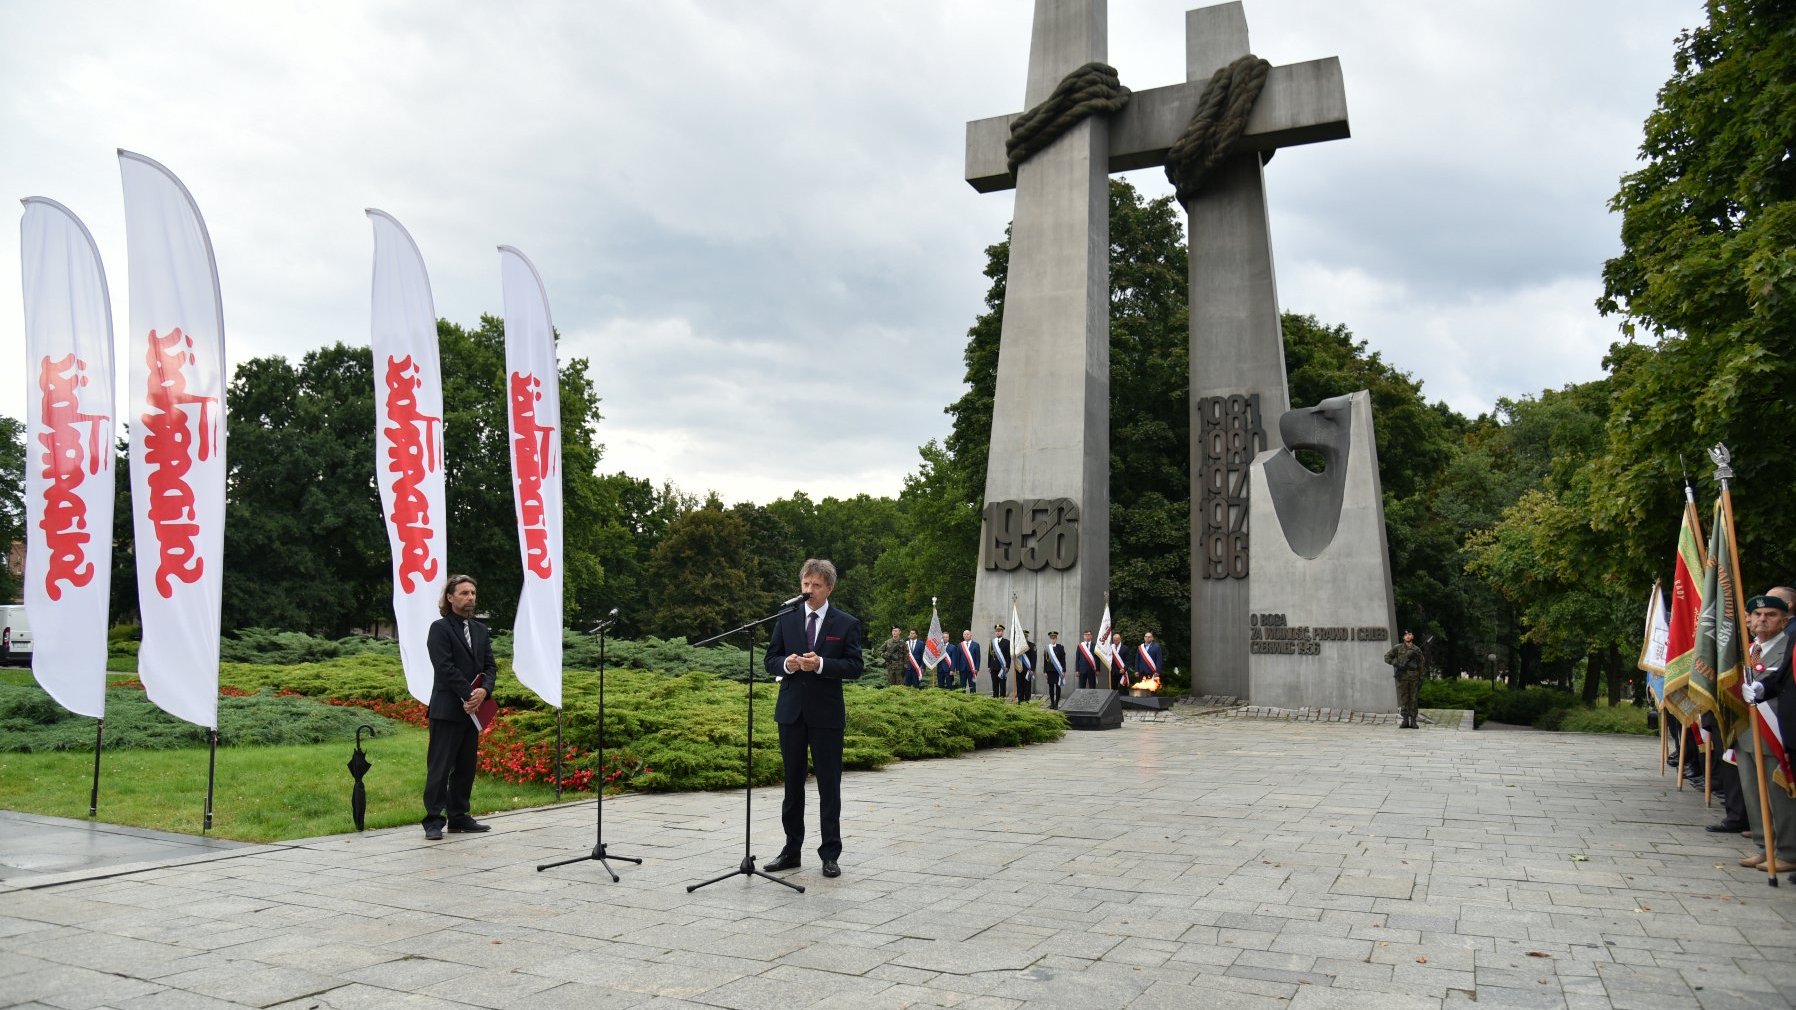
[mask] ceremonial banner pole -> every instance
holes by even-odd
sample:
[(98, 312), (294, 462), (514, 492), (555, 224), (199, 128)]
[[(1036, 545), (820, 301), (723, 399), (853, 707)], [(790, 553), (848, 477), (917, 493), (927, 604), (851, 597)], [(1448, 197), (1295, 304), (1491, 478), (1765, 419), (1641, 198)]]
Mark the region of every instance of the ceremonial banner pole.
[(1663, 778), (1667, 773), (1667, 761), (1668, 753), (1667, 748), (1668, 738), (1663, 710), (1661, 708), (1659, 721), (1660, 767)]
[(1642, 644), (1636, 667), (1646, 674), (1645, 686), (1657, 717), (1660, 748), (1659, 765), (1662, 777), (1666, 774), (1667, 742), (1668, 735), (1665, 722), (1664, 698), (1666, 671), (1666, 654), (1669, 642), (1669, 626), (1664, 606), (1660, 580), (1655, 580), (1650, 590), (1642, 634)]
[[(1747, 718), (1752, 738), (1766, 857), (1765, 866), (1770, 887), (1779, 887), (1773, 825), (1769, 802), (1764, 757), (1764, 745), (1752, 703), (1747, 702)], [(1716, 464), (1715, 476), (1720, 486), (1722, 513), (1721, 521), (1726, 524), (1735, 578), (1739, 578), (1737, 547), (1734, 541), (1734, 522), (1730, 487), (1733, 474), (1730, 455), (1725, 445), (1719, 443), (1709, 450), (1711, 458)], [(1743, 595), (1736, 593), (1741, 622), (1744, 628), (1745, 604)], [(1717, 705), (1725, 704), (1719, 679), (1717, 685)], [(1742, 687), (1745, 678), (1755, 671), (1749, 669), (1742, 674)]]
[(97, 719), (89, 816), (97, 816), (106, 678), (106, 632), (110, 587), (115, 484), (113, 471), (114, 359), (110, 297), (101, 259), (90, 232), (68, 207), (43, 197), (26, 197), (20, 227), (24, 317), (26, 402), (37, 407), (26, 412), (26, 452), (42, 446), (41, 456), (26, 465), (26, 572), (23, 599), (34, 634), (33, 676), (55, 701), (72, 712)]
[(186, 187), (166, 168), (147, 158), (121, 150), (119, 156), (124, 195), (130, 289), (131, 347), (131, 476), (139, 610), (143, 621), (137, 671), (149, 699), (164, 711), (208, 729), (213, 751), (208, 774), (205, 827), (210, 828), (215, 772), (226, 462), (224, 325), (214, 252), (202, 216)]
[(368, 209), (374, 240), (371, 307), (371, 343), (375, 412), (375, 472), (392, 559), (394, 617), (403, 670), (410, 694), (428, 706), (435, 680), (426, 642), (430, 626), (439, 618), (439, 590), (446, 575), (445, 484), (443, 464), (442, 391), (435, 312), (428, 276), (418, 248), (405, 228), (384, 210)]
[(100, 777), (104, 719), (96, 719), (96, 733), (92, 779), (90, 791), (90, 802), (89, 817), (97, 817), (97, 803)]

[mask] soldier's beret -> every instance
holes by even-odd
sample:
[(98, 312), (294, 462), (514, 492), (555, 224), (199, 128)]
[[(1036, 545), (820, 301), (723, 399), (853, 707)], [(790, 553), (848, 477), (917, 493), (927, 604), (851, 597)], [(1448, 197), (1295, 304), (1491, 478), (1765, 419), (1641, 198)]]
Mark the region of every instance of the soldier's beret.
[(1784, 612), (1789, 612), (1789, 605), (1779, 597), (1768, 595), (1759, 595), (1751, 598), (1747, 601), (1747, 608), (1749, 612), (1764, 608), (1768, 608)]

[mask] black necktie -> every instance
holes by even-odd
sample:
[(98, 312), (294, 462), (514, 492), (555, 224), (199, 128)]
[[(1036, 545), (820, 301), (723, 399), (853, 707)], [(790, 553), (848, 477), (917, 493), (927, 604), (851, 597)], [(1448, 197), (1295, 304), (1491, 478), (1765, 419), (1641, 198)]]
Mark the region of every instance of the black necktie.
[(808, 651), (815, 651), (818, 626), (818, 612), (812, 611), (809, 615), (807, 631)]

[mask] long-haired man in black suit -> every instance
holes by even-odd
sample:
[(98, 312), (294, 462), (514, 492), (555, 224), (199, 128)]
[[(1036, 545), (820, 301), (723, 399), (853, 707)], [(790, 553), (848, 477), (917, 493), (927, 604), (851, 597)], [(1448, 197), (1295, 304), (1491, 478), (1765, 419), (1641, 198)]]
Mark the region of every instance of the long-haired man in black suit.
[[(429, 706), (429, 731), (423, 824), (427, 839), (441, 839), (445, 827), (452, 832), (483, 832), (490, 829), (470, 816), (471, 791), (476, 769), (480, 730), (471, 718), (492, 691), (497, 671), (486, 625), (474, 619), (477, 594), (476, 580), (466, 575), (452, 575), (446, 582), (438, 607), (443, 616), (431, 625), (426, 644), (436, 676)], [(473, 687), (475, 675), (484, 675), (483, 687)]]

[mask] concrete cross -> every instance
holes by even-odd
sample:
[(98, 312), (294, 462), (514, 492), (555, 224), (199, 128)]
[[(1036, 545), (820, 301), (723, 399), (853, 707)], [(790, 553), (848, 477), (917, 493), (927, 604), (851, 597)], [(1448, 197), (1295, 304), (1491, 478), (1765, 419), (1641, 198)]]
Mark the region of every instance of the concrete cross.
[[(1212, 174), (1189, 206), (1192, 451), (1192, 665), (1194, 686), (1200, 693), (1248, 696), (1248, 475), (1256, 451), (1279, 446), (1277, 420), (1289, 406), (1261, 166), (1262, 156), (1281, 147), (1345, 138), (1350, 134), (1339, 60), (1333, 57), (1272, 68), (1231, 160)], [(1187, 82), (1138, 92), (1107, 124), (1107, 146), (1098, 149), (1109, 173), (1163, 165), (1169, 148), (1183, 132), (1212, 73), (1250, 51), (1242, 4), (1230, 2), (1187, 12)], [(990, 192), (1019, 187), (1013, 236), (1010, 297), (1017, 281), (1016, 238), (1024, 222), (1023, 185), (1008, 172), (1003, 148), (1014, 114), (967, 124), (966, 180), (978, 191)], [(1008, 301), (991, 451), (997, 458), (1004, 407), (1003, 354), (1011, 353)], [(1107, 365), (1107, 324), (1100, 358), (1085, 349), (1086, 370)], [(1108, 263), (1093, 263), (1087, 275), (1107, 285)], [(1107, 382), (1103, 402), (1081, 406), (1107, 415)], [(1104, 475), (1103, 512), (1108, 514), (1108, 475)], [(1054, 368), (1080, 357), (1063, 353)], [(1032, 48), (1031, 87), (1038, 75)], [(1098, 460), (1108, 456), (1106, 433)], [(996, 500), (988, 477), (987, 503)], [(1030, 165), (1018, 169), (1026, 184)]]
[[(1108, 584), (1109, 456), (1108, 126), (1102, 118), (1088, 118), (1019, 167), (997, 372), (983, 522), (971, 626), (982, 639), (995, 624), (1009, 622), (1011, 596), (1035, 628), (1077, 634), (1080, 618), (1095, 619)], [(1107, 21), (1105, 0), (1036, 0), (1024, 104), (1030, 108), (1046, 99), (1069, 72), (1107, 56)], [(996, 157), (1004, 165), (1003, 138), (998, 138)], [(979, 670), (980, 690), (988, 688), (987, 673)]]

